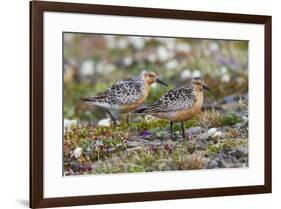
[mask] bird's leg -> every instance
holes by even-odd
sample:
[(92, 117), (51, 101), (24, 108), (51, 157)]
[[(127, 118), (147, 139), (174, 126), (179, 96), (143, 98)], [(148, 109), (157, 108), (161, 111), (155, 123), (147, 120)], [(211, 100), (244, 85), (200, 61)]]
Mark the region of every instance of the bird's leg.
[(128, 126), (130, 126), (130, 113), (128, 113), (127, 116), (126, 121)]
[(185, 134), (184, 123), (181, 123), (182, 135), (182, 136), (185, 140)]
[(115, 128), (117, 124), (116, 120), (109, 110), (105, 109), (106, 111), (110, 116), (112, 121), (113, 121), (114, 126)]
[(171, 120), (170, 125), (170, 130), (171, 138), (173, 138), (173, 122)]

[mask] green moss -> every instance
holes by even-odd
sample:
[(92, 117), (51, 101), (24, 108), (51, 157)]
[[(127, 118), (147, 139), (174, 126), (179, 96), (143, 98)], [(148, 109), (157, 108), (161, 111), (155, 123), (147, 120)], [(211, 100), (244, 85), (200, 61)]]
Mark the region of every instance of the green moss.
[(199, 126), (200, 124), (198, 118), (194, 118), (192, 119), (191, 119), (185, 122), (184, 124), (185, 128), (189, 128)]
[(247, 140), (245, 139), (220, 139), (222, 140), (218, 140), (216, 144), (214, 144), (212, 143), (208, 145), (206, 152), (206, 154), (211, 155), (215, 155), (219, 153), (223, 150), (225, 150), (233, 148), (239, 146), (247, 146)]
[(149, 130), (159, 128), (163, 128), (167, 127), (168, 123), (168, 121), (164, 120), (155, 120), (147, 122), (148, 121), (142, 120), (140, 122), (134, 123), (131, 124), (131, 129), (138, 131)]
[(242, 118), (237, 115), (234, 113), (229, 113), (226, 115), (221, 116), (220, 120), (222, 125), (225, 126), (229, 126), (234, 125), (238, 123), (241, 123), (242, 122)]

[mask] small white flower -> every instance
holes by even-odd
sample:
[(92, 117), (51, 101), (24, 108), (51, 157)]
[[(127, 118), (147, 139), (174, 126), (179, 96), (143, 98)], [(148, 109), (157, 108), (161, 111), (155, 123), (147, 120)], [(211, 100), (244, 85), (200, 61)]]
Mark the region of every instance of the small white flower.
[(230, 76), (227, 74), (226, 74), (222, 76), (221, 79), (222, 82), (229, 82), (230, 80)]
[(90, 60), (87, 60), (83, 62), (80, 69), (80, 74), (83, 76), (92, 76), (95, 72), (95, 65), (94, 61)]
[(149, 62), (156, 62), (157, 58), (156, 54), (154, 53), (150, 53), (152, 54), (149, 54), (147, 58)]
[(117, 44), (115, 43), (117, 43), (114, 37), (115, 36), (110, 35), (106, 35), (105, 37), (107, 45), (108, 48), (112, 49), (117, 48)]
[(192, 74), (192, 76), (193, 78), (198, 77), (202, 76), (201, 75), (201, 72), (198, 70), (194, 70)]
[(228, 68), (224, 66), (220, 68), (221, 74), (226, 74), (228, 72)]
[(72, 151), (72, 156), (75, 158), (79, 158), (81, 156), (82, 152), (83, 149), (80, 147), (76, 147), (78, 148), (74, 148), (76, 149)]
[(124, 58), (123, 61), (123, 62), (125, 66), (129, 66), (133, 63), (133, 59), (129, 56), (128, 56)]
[(122, 49), (124, 49), (129, 46), (127, 45), (129, 44), (127, 40), (122, 38), (118, 40), (117, 43), (117, 48)]
[(108, 74), (114, 71), (115, 70), (115, 66), (112, 64), (106, 64), (103, 71), (101, 71), (105, 74)]
[(110, 120), (108, 117), (107, 119), (103, 119), (98, 122), (98, 126), (105, 127), (109, 127), (110, 125)]
[(174, 51), (176, 48), (176, 43), (174, 39), (166, 39), (168, 38), (165, 39), (166, 43), (165, 41), (166, 46), (169, 50)]
[(105, 65), (101, 62), (96, 65), (96, 70), (98, 73), (102, 73), (105, 67)]
[(209, 45), (209, 48), (210, 50), (215, 52), (219, 50), (219, 48), (220, 48), (218, 43), (213, 41), (213, 43), (212, 41)]
[(129, 37), (129, 40), (130, 42), (134, 47), (135, 48), (139, 50), (141, 50), (145, 45), (145, 41), (143, 37)]
[(181, 75), (181, 79), (188, 79), (192, 77), (192, 74), (190, 70), (188, 69), (186, 69), (182, 71)]
[(190, 52), (191, 50), (191, 46), (187, 43), (178, 43), (176, 46), (176, 50), (179, 51), (186, 52)]
[(65, 119), (64, 122), (64, 128), (69, 127), (73, 125), (77, 125), (77, 121), (75, 120), (71, 120)]
[(108, 74), (114, 71), (115, 70), (115, 66), (112, 64), (108, 64), (100, 62), (100, 64), (99, 62), (96, 66), (96, 72), (103, 74)]
[(165, 61), (170, 58), (170, 54), (167, 48), (166, 48), (162, 46), (161, 46), (157, 48), (157, 53), (159, 61), (163, 62), (164, 61)]
[(173, 59), (169, 61), (165, 64), (165, 67), (168, 69), (173, 69), (177, 68), (179, 64), (177, 60), (175, 59)]

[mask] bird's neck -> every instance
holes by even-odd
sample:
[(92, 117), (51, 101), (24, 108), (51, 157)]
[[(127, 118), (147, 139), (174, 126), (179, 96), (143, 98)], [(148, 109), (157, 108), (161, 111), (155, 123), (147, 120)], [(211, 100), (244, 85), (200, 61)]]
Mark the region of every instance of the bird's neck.
[(146, 81), (144, 81), (145, 90), (148, 92), (149, 92), (151, 87), (151, 83), (150, 83)]
[(203, 104), (204, 94), (203, 96), (203, 91), (197, 90), (195, 90), (195, 94), (196, 104), (201, 108)]

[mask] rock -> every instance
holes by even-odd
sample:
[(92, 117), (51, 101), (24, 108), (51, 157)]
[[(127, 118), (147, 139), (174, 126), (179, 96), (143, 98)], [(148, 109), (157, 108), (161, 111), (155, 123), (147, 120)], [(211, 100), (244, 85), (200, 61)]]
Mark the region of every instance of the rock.
[(248, 120), (247, 118), (244, 122), (235, 124), (235, 128), (240, 129), (244, 128), (248, 128)]
[(137, 151), (141, 149), (144, 149), (140, 146), (138, 147), (129, 148), (125, 151), (127, 152), (128, 152), (128, 153)]
[(100, 160), (98, 160), (90, 166), (93, 170), (94, 170), (99, 167), (99, 166), (103, 164), (104, 163)]
[(206, 132), (198, 135), (197, 134), (197, 139), (201, 141), (208, 141), (212, 140), (211, 136)]
[(111, 153), (109, 152), (113, 152), (117, 149), (113, 147), (111, 147), (107, 149), (107, 152)]
[(149, 140), (148, 145), (153, 145), (158, 146), (162, 144), (163, 143), (159, 140), (152, 140), (154, 141), (150, 141)]
[(83, 149), (81, 147), (77, 147), (74, 151), (73, 149), (71, 156), (77, 159), (78, 158), (81, 156), (82, 152)]
[(142, 142), (138, 141), (127, 141), (127, 146), (130, 147), (137, 147), (142, 145)]
[(193, 134), (191, 135), (195, 134), (198, 134), (202, 132), (204, 130), (199, 126), (197, 127), (193, 127), (188, 129), (188, 133)]
[(207, 134), (210, 136), (212, 136), (217, 130), (217, 128), (212, 128), (208, 130)]
[(80, 169), (80, 163), (75, 162), (71, 162), (70, 165), (70, 167), (72, 171), (76, 171)]
[(226, 111), (236, 111), (240, 109), (241, 107), (241, 105), (237, 102), (231, 102), (233, 103), (229, 103), (221, 105), (222, 109)]
[(212, 136), (214, 138), (222, 138), (226, 135), (224, 133), (220, 131), (216, 131)]
[(107, 119), (103, 119), (98, 122), (98, 126), (103, 127), (110, 127), (110, 119), (109, 118)]
[(243, 146), (240, 146), (232, 148), (230, 147), (226, 147), (222, 149), (219, 153), (213, 156), (209, 157), (209, 160), (206, 166), (206, 168), (230, 168), (247, 167), (248, 165), (248, 148)]
[(245, 157), (249, 156), (248, 155), (248, 149), (249, 148), (240, 146), (238, 147), (233, 151), (231, 152), (231, 156), (232, 155), (238, 159)]

